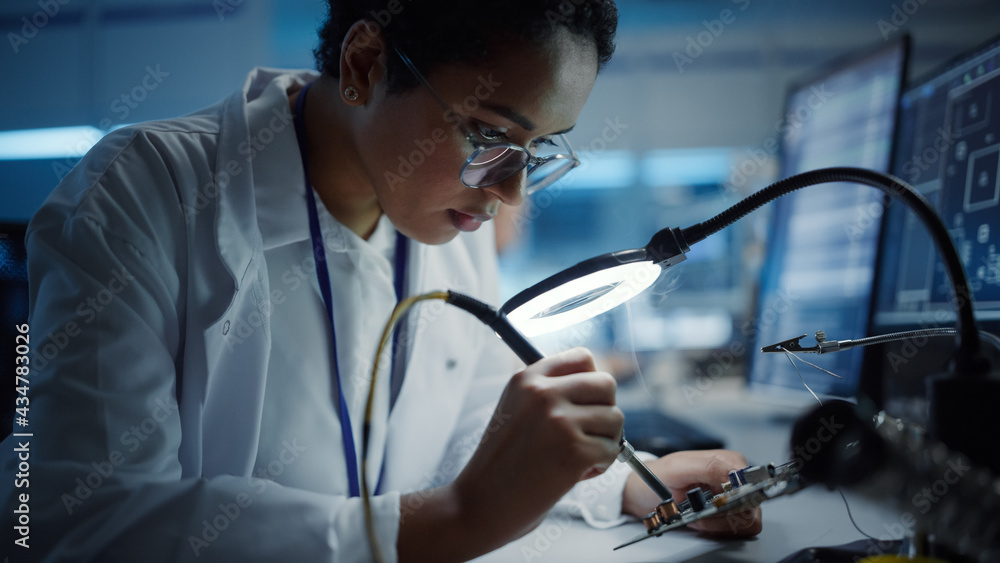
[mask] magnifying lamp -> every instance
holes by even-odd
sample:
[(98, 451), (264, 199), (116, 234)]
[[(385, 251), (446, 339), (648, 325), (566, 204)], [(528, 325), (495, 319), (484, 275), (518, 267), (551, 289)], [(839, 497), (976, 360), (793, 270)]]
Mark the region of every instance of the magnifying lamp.
[(945, 265), (956, 293), (956, 304), (958, 309), (956, 370), (960, 373), (984, 374), (989, 370), (988, 364), (980, 355), (980, 341), (973, 313), (972, 300), (964, 268), (945, 226), (926, 200), (910, 186), (895, 177), (860, 168), (838, 167), (806, 172), (775, 183), (755, 193), (711, 219), (684, 229), (668, 228), (657, 232), (645, 247), (601, 255), (581, 262), (538, 283), (514, 296), (500, 309), (517, 329), (527, 336), (534, 336), (568, 327), (608, 311), (641, 293), (653, 284), (663, 270), (684, 260), (690, 246), (721, 230), (770, 201), (804, 187), (831, 182), (853, 182), (875, 187), (904, 202), (914, 211), (930, 232)]
[(990, 363), (981, 353), (980, 337), (974, 316), (972, 296), (963, 264), (944, 224), (924, 197), (903, 181), (892, 176), (861, 168), (837, 167), (806, 172), (777, 182), (753, 194), (709, 220), (684, 229), (668, 228), (657, 232), (645, 247), (606, 254), (579, 263), (540, 282), (511, 298), (500, 310), (515, 327), (527, 335), (537, 335), (567, 327), (605, 312), (636, 296), (653, 284), (663, 270), (684, 260), (690, 246), (721, 230), (770, 201), (804, 187), (831, 182), (847, 182), (863, 184), (882, 190), (892, 198), (903, 201), (919, 218), (931, 235), (954, 289), (954, 302), (957, 309), (956, 338), (957, 349), (951, 365), (952, 374), (927, 379), (928, 429), (931, 436), (1000, 473), (1000, 449), (995, 448), (992, 441), (980, 437), (1000, 435), (1000, 418), (991, 415), (1000, 401), (1000, 378), (990, 377)]

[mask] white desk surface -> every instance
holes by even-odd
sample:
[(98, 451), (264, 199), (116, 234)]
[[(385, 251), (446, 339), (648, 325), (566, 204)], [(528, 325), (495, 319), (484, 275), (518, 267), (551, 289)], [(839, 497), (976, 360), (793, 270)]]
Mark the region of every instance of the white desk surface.
[[(814, 485), (796, 494), (766, 502), (762, 507), (764, 531), (755, 538), (740, 540), (721, 540), (705, 538), (689, 530), (674, 531), (616, 551), (612, 548), (646, 530), (640, 521), (605, 530), (596, 530), (577, 520), (552, 514), (536, 529), (524, 537), (474, 561), (483, 563), (516, 562), (645, 562), (649, 561), (734, 562), (739, 561), (776, 562), (801, 549), (817, 546), (833, 546), (864, 539), (851, 523), (840, 494)], [(738, 391), (717, 394), (712, 400), (669, 412), (725, 439), (728, 448), (744, 453), (752, 465), (791, 460), (787, 446), (791, 426), (799, 410), (751, 402)], [(890, 532), (899, 519), (892, 510), (847, 492), (852, 513), (861, 529), (879, 539), (899, 538)]]

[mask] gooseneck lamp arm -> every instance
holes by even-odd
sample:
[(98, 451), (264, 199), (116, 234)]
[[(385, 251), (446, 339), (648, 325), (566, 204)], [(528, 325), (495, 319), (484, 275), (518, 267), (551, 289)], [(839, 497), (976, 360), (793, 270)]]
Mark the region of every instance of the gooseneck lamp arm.
[(914, 212), (929, 231), (945, 266), (954, 290), (958, 312), (957, 328), (958, 352), (956, 358), (956, 374), (961, 375), (985, 375), (989, 370), (989, 365), (980, 354), (980, 337), (974, 314), (972, 297), (964, 267), (944, 224), (924, 197), (901, 180), (892, 176), (865, 169), (849, 167), (834, 167), (802, 173), (774, 183), (755, 193), (709, 220), (681, 230), (682, 243), (688, 245), (696, 243), (721, 230), (760, 207), (776, 199), (799, 189), (821, 183), (838, 182), (852, 182), (866, 185), (880, 189), (893, 198), (901, 200)]
[(521, 332), (529, 336), (563, 328), (605, 312), (648, 288), (663, 269), (683, 261), (690, 246), (723, 229), (765, 204), (799, 189), (817, 184), (835, 182), (853, 182), (875, 187), (904, 202), (928, 229), (943, 260), (955, 291), (958, 316), (956, 337), (959, 348), (954, 362), (956, 373), (965, 376), (982, 376), (989, 372), (989, 363), (981, 356), (979, 332), (974, 318), (972, 298), (964, 268), (945, 226), (925, 198), (900, 179), (870, 170), (850, 167), (837, 167), (806, 172), (777, 182), (753, 194), (709, 220), (683, 229), (669, 228), (658, 231), (644, 248), (615, 252), (589, 259), (558, 273), (515, 295), (501, 309)]

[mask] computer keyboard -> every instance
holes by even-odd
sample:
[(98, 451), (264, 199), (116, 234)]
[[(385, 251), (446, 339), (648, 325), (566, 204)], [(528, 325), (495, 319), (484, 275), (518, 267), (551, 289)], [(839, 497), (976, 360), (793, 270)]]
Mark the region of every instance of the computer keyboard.
[(719, 449), (725, 446), (721, 439), (693, 426), (689, 423), (667, 415), (657, 410), (647, 408), (635, 410), (625, 410), (624, 430), (626, 439), (639, 451), (644, 451), (660, 456), (679, 451), (690, 450)]

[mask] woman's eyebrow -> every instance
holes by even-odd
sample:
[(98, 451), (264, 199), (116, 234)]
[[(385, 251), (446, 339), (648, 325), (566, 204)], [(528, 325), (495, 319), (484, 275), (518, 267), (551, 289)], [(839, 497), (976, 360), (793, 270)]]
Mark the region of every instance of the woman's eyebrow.
[(508, 106), (484, 101), (481, 105), (485, 108), (498, 114), (528, 131), (533, 131), (536, 126), (531, 120), (514, 110)]
[[(484, 101), (481, 105), (485, 108), (498, 114), (528, 131), (533, 131), (537, 126), (529, 119), (508, 106)], [(561, 131), (551, 133), (551, 135), (560, 135), (570, 132), (575, 126), (575, 124)]]

